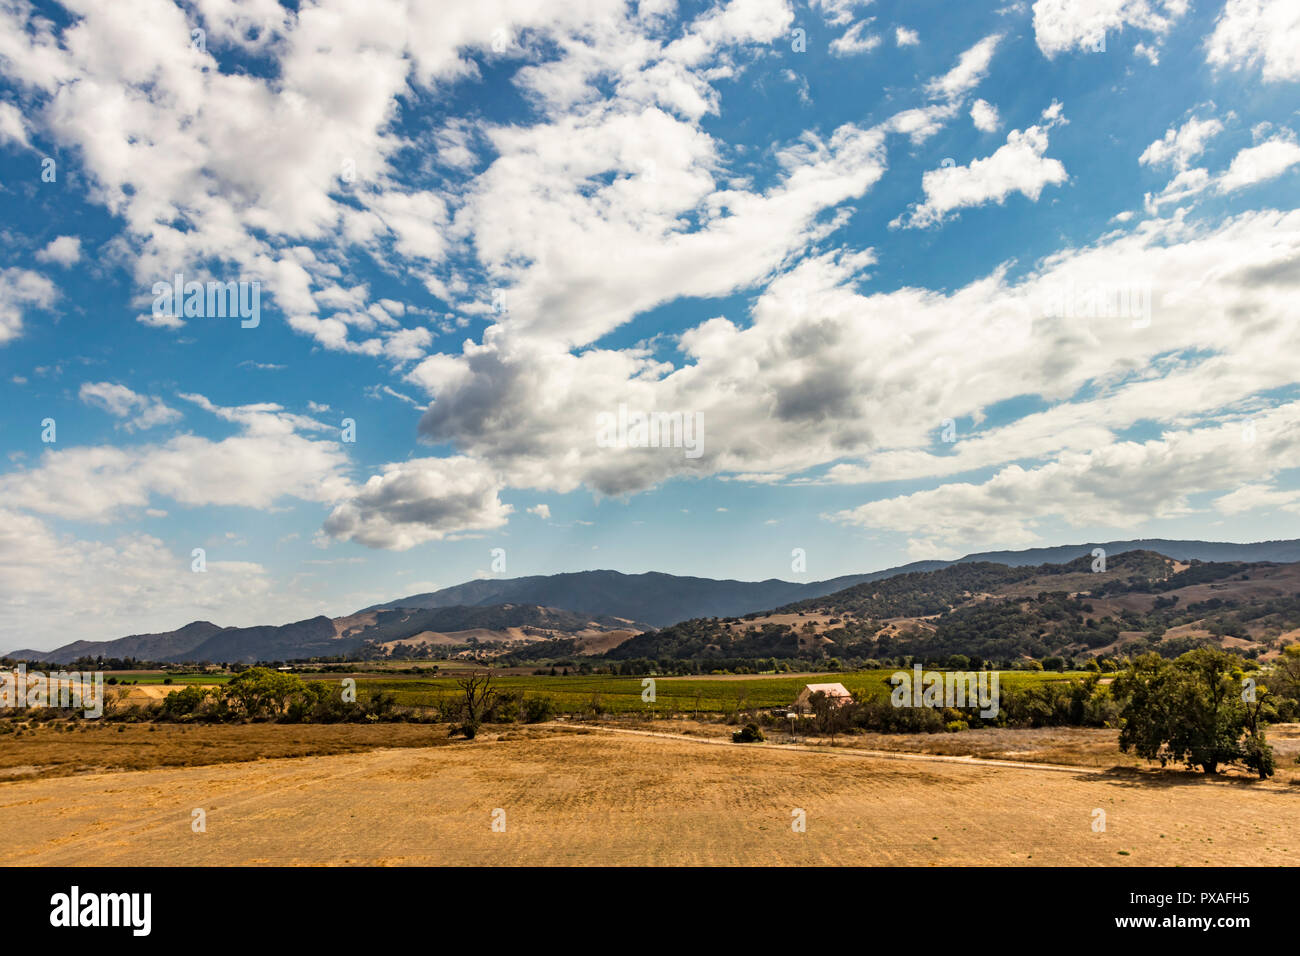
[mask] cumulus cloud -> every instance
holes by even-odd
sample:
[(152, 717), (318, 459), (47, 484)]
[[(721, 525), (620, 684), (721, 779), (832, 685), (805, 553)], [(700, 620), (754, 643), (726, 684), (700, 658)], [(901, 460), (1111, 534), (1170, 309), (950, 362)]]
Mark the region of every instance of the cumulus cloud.
[(1075, 49), (1092, 49), (1103, 45), (1106, 35), (1132, 28), (1148, 32), (1159, 42), (1170, 29), (1189, 9), (1189, 0), (1038, 0), (1033, 5), (1033, 27), (1038, 48), (1050, 58)]
[[(1116, 442), (1092, 451), (1066, 453), (1039, 467), (1006, 466), (985, 482), (945, 484), (933, 489), (874, 501), (830, 516), (838, 522), (905, 533), (937, 546), (960, 549), (993, 539), (1020, 545), (1037, 539), (1036, 526), (1052, 517), (1079, 528), (1088, 524), (1136, 530), (1149, 521), (1192, 514), (1192, 495), (1235, 487), (1244, 482), (1268, 477), (1300, 453), (1300, 404), (1287, 404), (1259, 417), (1256, 441), (1244, 443), (1239, 422), (1170, 432), (1145, 442)], [(1228, 513), (1248, 503), (1228, 498)], [(1256, 498), (1251, 507), (1269, 500)]]
[(50, 280), (35, 271), (16, 268), (0, 269), (0, 346), (21, 334), (25, 312), (31, 307), (49, 308), (57, 298), (56, 288)]
[[(474, 0), (429, 6), (387, 3), (381, 16), (355, 5), (323, 3), (291, 12), (265, 0), (243, 6), (208, 0), (191, 12), (164, 0), (123, 0), (110, 5), (82, 4), (66, 24), (55, 24), (27, 4), (10, 4), (0, 11), (0, 59), (9, 78), (36, 103), (44, 136), (80, 156), (93, 198), (122, 220), (136, 278), (143, 286), (198, 264), (213, 264), (225, 277), (264, 283), (295, 328), (325, 347), (384, 357), (390, 334), (352, 343), (348, 323), (322, 316), (317, 296), (330, 285), (335, 258), (306, 249), (303, 242), (382, 255), (396, 248), (418, 277), (444, 258), (448, 211), (443, 197), (429, 190), (400, 189), (393, 181), (393, 161), (401, 150), (417, 145), (392, 128), (397, 98), (413, 86), (425, 90), (475, 72), (468, 51), (490, 51), (495, 32), (533, 30), (561, 39), (611, 22), (630, 34), (631, 22), (621, 0), (604, 0), (547, 11), (528, 0), (504, 0), (489, 10)], [(714, 33), (698, 40), (704, 50), (771, 24), (772, 0), (738, 0), (729, 15), (706, 18)], [(221, 68), (214, 52), (224, 47), (276, 60), (270, 75)], [(197, 26), (209, 31), (207, 48), (174, 41)], [(11, 137), (20, 132), (7, 109), (0, 122)], [(142, 323), (175, 327), (179, 323), (141, 316)]]
[(500, 483), (490, 469), (464, 456), (416, 459), (388, 465), (335, 508), (323, 524), (323, 533), (331, 538), (355, 541), (368, 547), (404, 551), (419, 544), (471, 531), (488, 530), (503, 526), (514, 508), (499, 501)]
[(995, 132), (1001, 124), (999, 113), (996, 106), (983, 99), (977, 99), (972, 105), (970, 113), (972, 121), (976, 128), (983, 132)]
[(921, 181), (926, 198), (907, 215), (896, 220), (894, 224), (912, 227), (925, 227), (939, 224), (955, 211), (994, 202), (1000, 205), (1012, 194), (1017, 192), (1036, 202), (1044, 187), (1064, 183), (1068, 178), (1064, 165), (1058, 160), (1043, 156), (1049, 144), (1048, 130), (1060, 122), (1060, 103), (1055, 103), (1043, 114), (1047, 123), (1009, 132), (1006, 143), (990, 156), (972, 161), (969, 165), (944, 167), (926, 172)]
[(1300, 80), (1300, 6), (1290, 0), (1228, 0), (1218, 18), (1213, 32), (1206, 42), (1206, 59), (1214, 66), (1236, 71), (1259, 69), (1264, 80), (1275, 82)]
[(81, 242), (78, 237), (70, 236), (58, 236), (45, 247), (36, 253), (36, 257), (38, 261), (54, 263), (66, 267), (73, 265), (81, 259)]
[[(360, 485), (333, 425), (267, 403), (222, 408), (200, 395), (179, 396), (237, 432), (219, 441), (188, 435), (128, 449), (62, 447), (0, 480), (7, 505), (37, 515), (103, 522), (161, 504), (269, 507), (290, 498), (327, 513), (320, 538), (396, 550), (503, 527), (514, 511), (500, 499), (507, 489), (629, 495), (684, 476), (775, 483), (948, 481), (976, 511), (1020, 490), (1089, 507), (1084, 477), (1161, 450), (1115, 440), (1141, 416), (1176, 435), (1205, 432), (1258, 393), (1293, 383), (1296, 214), (1263, 209), (1214, 224), (1159, 218), (1161, 205), (1211, 190), (1234, 193), (1292, 168), (1294, 144), (1285, 131), (1266, 129), (1217, 176), (1196, 165), (1221, 121), (1196, 115), (1146, 148), (1140, 162), (1175, 177), (1150, 203), (1155, 218), (1034, 262), (1008, 263), (946, 288), (875, 286), (876, 252), (846, 245), (844, 226), (885, 173), (894, 136), (919, 146), (965, 115), (986, 134), (1004, 125), (993, 103), (969, 98), (989, 74), (1003, 34), (983, 36), (919, 89), (888, 91), (897, 111), (875, 122), (820, 126), (760, 148), (721, 138), (722, 93), (756, 63), (783, 52), (795, 15), (785, 0), (732, 0), (671, 22), (666, 5), (599, 0), (544, 10), (528, 0), (369, 7), (328, 0), (290, 12), (273, 2), (122, 0), (55, 24), (11, 3), (0, 15), (0, 62), (30, 114), (0, 113), (0, 138), (30, 135), (82, 158), (91, 196), (126, 228), (107, 250), (130, 264), (143, 285), (188, 263), (264, 283), (302, 343), (373, 359), (407, 382), (364, 390), (422, 408), (418, 435), (449, 456), (365, 464)], [(1064, 164), (1045, 155), (1062, 109), (1055, 103), (1035, 126), (1011, 131), (993, 153), (922, 177), (923, 200), (897, 223), (918, 227), (1067, 181)], [(1036, 42), (1049, 57), (1085, 47), (1100, 31), (1141, 31), (1151, 57), (1186, 5), (1172, 0), (1040, 1), (1034, 8)], [(408, 106), (476, 76), (485, 62), (508, 67), (521, 112), (404, 123)], [(603, 447), (593, 423), (622, 406), (701, 422), (700, 457), (676, 447)], [(25, 310), (52, 305), (55, 288), (37, 272), (0, 272), (0, 341), (18, 334)], [(862, 52), (879, 44), (862, 2), (823, 0), (832, 53)], [(176, 410), (111, 382), (93, 382), (82, 396), (135, 429)], [(722, 299), (649, 343), (610, 335), (669, 302)], [(1284, 71), (1288, 55), (1260, 36), (1246, 52), (1264, 73)], [(387, 279), (409, 280), (441, 301), (428, 310), (402, 305)], [(986, 429), (983, 416), (1020, 398), (1046, 408)], [(909, 533), (922, 551), (963, 526), (957, 517)], [(945, 418), (962, 423), (957, 445), (936, 450), (934, 434)], [(214, 54), (169, 40), (204, 25)], [(1264, 4), (1228, 4), (1214, 36), (1239, 37), (1223, 24)], [(1005, 523), (1008, 541), (1038, 534), (1032, 517)], [(264, 59), (268, 71), (229, 70), (231, 56)], [(1151, 514), (1178, 514), (1178, 491), (1153, 504)], [(1146, 312), (1113, 314), (1116, 291)], [(887, 528), (910, 505), (872, 511)], [(916, 31), (896, 27), (896, 46), (916, 44)], [(1201, 490), (1226, 491), (1188, 465)], [(506, 52), (491, 48), (498, 29), (512, 36)], [(991, 489), (968, 476), (994, 469)]]
[[(1264, 142), (1243, 149), (1234, 155), (1227, 169), (1213, 175), (1206, 168), (1196, 167), (1181, 170), (1158, 194), (1145, 194), (1146, 209), (1155, 212), (1163, 205), (1183, 202), (1209, 190), (1222, 194), (1228, 194), (1275, 179), (1300, 163), (1300, 149), (1291, 130), (1280, 129)], [(1165, 142), (1158, 141), (1153, 148)]]
[(13, 143), (25, 147), (30, 145), (25, 121), (20, 110), (10, 103), (0, 102), (0, 145)]
[(1180, 172), (1186, 170), (1192, 161), (1202, 153), (1210, 140), (1223, 132), (1224, 126), (1217, 118), (1210, 117), (1203, 119), (1192, 117), (1180, 127), (1168, 129), (1162, 138), (1151, 143), (1139, 157), (1139, 164), (1153, 166), (1168, 165)]
[[(944, 295), (913, 287), (867, 295), (854, 290), (856, 280), (873, 262), (871, 254), (840, 252), (810, 257), (772, 281), (745, 318), (716, 316), (681, 334), (682, 362), (666, 363), (636, 350), (520, 348), (507, 335), (464, 346), (462, 354), (430, 356), (408, 375), (435, 400), (419, 423), (428, 442), (449, 443), (500, 475), (504, 485), (565, 493), (584, 486), (607, 496), (634, 493), (679, 476), (715, 475), (750, 481), (787, 482), (823, 465), (830, 481), (871, 482), (924, 479), (1099, 447), (1143, 417), (1176, 425), (1293, 381), (1289, 357), (1300, 347), (1288, 310), (1300, 270), (1300, 213), (1263, 212), (1242, 215), (1216, 228), (1195, 228), (1178, 218), (1153, 220), (1092, 246), (1053, 255), (1016, 285), (1000, 270)], [(596, 442), (595, 417), (621, 405), (648, 411), (699, 413), (704, 424), (703, 455), (689, 460), (679, 448), (603, 448)], [(1039, 396), (1052, 407), (985, 434), (967, 435), (940, 455), (931, 446), (943, 418), (976, 420), (989, 408), (1025, 394)], [(1095, 393), (1089, 401), (1075, 398), (1085, 388)]]
[(1249, 187), (1276, 178), (1300, 162), (1300, 147), (1289, 132), (1283, 132), (1261, 144), (1243, 149), (1235, 155), (1229, 167), (1217, 180), (1219, 190), (1226, 193)]

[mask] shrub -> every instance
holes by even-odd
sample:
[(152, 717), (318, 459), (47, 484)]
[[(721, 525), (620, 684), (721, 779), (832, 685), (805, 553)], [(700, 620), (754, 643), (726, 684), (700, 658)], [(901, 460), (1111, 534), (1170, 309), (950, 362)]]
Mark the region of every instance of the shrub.
[(466, 721), (458, 725), (454, 725), (450, 728), (448, 736), (453, 737), (459, 735), (471, 740), (476, 737), (480, 724), (476, 721)]
[(539, 696), (526, 698), (523, 702), (522, 708), (524, 721), (529, 724), (545, 722), (551, 720), (555, 717), (557, 710), (556, 704), (552, 698)]
[(747, 723), (742, 729), (733, 732), (732, 737), (733, 742), (740, 743), (762, 742), (766, 739), (761, 730), (756, 723)]

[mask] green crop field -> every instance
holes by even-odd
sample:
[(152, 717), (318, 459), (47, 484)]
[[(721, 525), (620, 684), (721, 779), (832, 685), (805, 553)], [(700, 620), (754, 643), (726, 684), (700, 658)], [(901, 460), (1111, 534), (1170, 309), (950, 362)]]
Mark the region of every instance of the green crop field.
[[(611, 713), (694, 712), (724, 713), (739, 709), (778, 707), (791, 704), (806, 683), (841, 682), (852, 692), (869, 692), (873, 697), (887, 698), (893, 686), (888, 681), (895, 668), (852, 672), (833, 672), (815, 676), (689, 677), (656, 677), (654, 702), (643, 701), (643, 678), (604, 676), (500, 676), (493, 681), (496, 691), (551, 698), (562, 712), (586, 711), (597, 701), (602, 709)], [(358, 692), (373, 694), (383, 692), (393, 694), (400, 706), (430, 706), (441, 701), (452, 702), (460, 695), (455, 676), (416, 679), (358, 679)], [(1086, 672), (1048, 672), (1001, 671), (1000, 684), (1003, 689), (1018, 689), (1054, 681), (1065, 681), (1086, 676)]]
[(191, 684), (224, 684), (231, 679), (230, 675), (221, 674), (171, 673), (156, 671), (105, 671), (105, 680), (115, 677), (119, 684), (162, 685), (169, 677), (172, 684), (181, 687)]

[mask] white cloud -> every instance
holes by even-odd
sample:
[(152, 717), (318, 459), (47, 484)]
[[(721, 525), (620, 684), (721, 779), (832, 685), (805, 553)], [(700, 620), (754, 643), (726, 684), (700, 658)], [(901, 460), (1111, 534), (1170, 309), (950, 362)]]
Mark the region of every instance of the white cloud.
[(1284, 132), (1259, 145), (1242, 149), (1233, 159), (1227, 171), (1218, 178), (1217, 185), (1221, 192), (1231, 192), (1261, 183), (1279, 176), (1300, 162), (1300, 147), (1288, 132)]
[(1145, 193), (1144, 204), (1148, 212), (1157, 213), (1162, 205), (1170, 203), (1179, 203), (1203, 192), (1214, 182), (1206, 169), (1197, 167), (1179, 172), (1158, 194)]
[[(192, 506), (216, 505), (268, 509), (285, 497), (325, 503), (343, 498), (351, 487), (345, 476), (346, 457), (337, 441), (307, 439), (296, 433), (300, 427), (324, 427), (266, 404), (229, 408), (216, 407), (201, 396), (182, 396), (227, 420), (241, 425), (241, 433), (218, 441), (182, 434), (165, 442), (120, 448), (109, 446), (76, 446), (46, 450), (34, 467), (0, 474), (0, 494), (9, 506), (67, 519), (103, 522), (120, 518), (127, 509), (146, 509), (159, 497)], [(102, 394), (101, 407), (125, 400), (111, 390)]]
[(83, 402), (101, 408), (118, 418), (129, 419), (124, 426), (130, 431), (146, 429), (179, 420), (182, 416), (180, 412), (169, 407), (158, 398), (139, 395), (123, 385), (107, 382), (83, 383), (79, 391), (79, 397)]
[(1062, 162), (1043, 156), (1049, 144), (1048, 130), (1061, 121), (1058, 102), (1042, 114), (1048, 121), (1042, 125), (1009, 132), (1006, 143), (990, 156), (972, 161), (968, 166), (942, 167), (926, 172), (921, 180), (926, 200), (893, 224), (920, 227), (937, 225), (957, 210), (995, 202), (1000, 205), (1013, 193), (1018, 192), (1036, 202), (1044, 186), (1064, 183), (1068, 177)]
[(490, 470), (465, 457), (415, 459), (388, 465), (335, 508), (323, 524), (323, 533), (330, 538), (355, 541), (367, 547), (404, 550), (426, 542), (470, 531), (495, 529), (505, 524), (514, 508), (499, 501), (500, 483)]
[(1181, 172), (1189, 167), (1191, 161), (1201, 154), (1209, 141), (1223, 132), (1224, 126), (1218, 119), (1211, 117), (1204, 120), (1193, 116), (1179, 128), (1169, 128), (1162, 138), (1151, 143), (1139, 157), (1139, 164), (1153, 166), (1168, 165)]
[(996, 106), (983, 99), (977, 99), (972, 105), (970, 116), (976, 128), (983, 132), (995, 132), (1001, 124), (999, 113)]
[[(957, 483), (873, 502), (828, 516), (843, 523), (916, 535), (920, 540), (949, 547), (984, 546), (991, 539), (1004, 544), (1023, 545), (1037, 540), (1037, 526), (1050, 517), (1077, 527), (1095, 525), (1136, 530), (1149, 521), (1192, 514), (1191, 496), (1232, 487), (1270, 475), (1300, 452), (1300, 432), (1296, 428), (1300, 404), (1283, 405), (1258, 418), (1259, 440), (1243, 443), (1240, 423), (1170, 432), (1147, 442), (1115, 442), (1093, 450), (1061, 454), (1055, 461), (1032, 469), (1010, 464), (982, 483)], [(1243, 501), (1228, 498), (1226, 514), (1242, 509)]]
[(956, 65), (947, 73), (928, 82), (925, 89), (931, 96), (952, 100), (957, 99), (980, 84), (986, 76), (995, 51), (1002, 38), (1002, 34), (994, 34), (985, 37), (961, 54)]
[(1281, 490), (1265, 484), (1247, 484), (1214, 500), (1213, 505), (1215, 510), (1225, 515), (1231, 516), (1262, 509), (1296, 511), (1300, 510), (1300, 490)]
[(1107, 42), (1106, 37), (1130, 27), (1153, 33), (1158, 44), (1175, 22), (1185, 14), (1189, 5), (1188, 0), (1038, 0), (1033, 5), (1033, 23), (1036, 41), (1041, 51), (1050, 58), (1073, 49), (1093, 49)]
[[(714, 317), (681, 335), (681, 364), (659, 362), (636, 350), (517, 347), (508, 335), (466, 346), (462, 354), (429, 357), (409, 377), (435, 398), (419, 425), (426, 441), (450, 444), (500, 477), (504, 486), (566, 493), (583, 486), (604, 495), (629, 495), (679, 476), (714, 475), (773, 484), (830, 465), (829, 481), (921, 480), (1102, 446), (1142, 418), (1181, 426), (1294, 380), (1290, 357), (1300, 350), (1300, 328), (1288, 320), (1300, 265), (1300, 213), (1265, 211), (1243, 215), (1214, 228), (1190, 226), (1181, 219), (1150, 220), (1092, 246), (1054, 254), (1016, 286), (1000, 270), (945, 295), (915, 288), (863, 295), (853, 285), (872, 260), (870, 255), (842, 253), (812, 256), (772, 281), (745, 318)], [(594, 417), (625, 402), (631, 408), (699, 413), (705, 425), (702, 457), (688, 460), (679, 448), (600, 448), (595, 441)], [(985, 434), (964, 434), (951, 453), (936, 454), (930, 449), (942, 419), (977, 420), (991, 406), (1022, 396), (1038, 396), (1051, 408)], [(1121, 290), (1133, 312), (1113, 314)], [(1082, 389), (1096, 394), (1092, 400), (1075, 399)]]
[(900, 26), (895, 28), (895, 42), (898, 47), (914, 46), (919, 45), (919, 33), (915, 30)]
[(544, 520), (550, 520), (551, 514), (549, 506), (543, 503), (532, 506), (526, 509), (528, 513), (536, 515)]
[[(453, 0), (433, 6), (388, 2), (375, 7), (342, 2), (312, 3), (291, 14), (268, 0), (236, 5), (223, 0), (204, 0), (191, 20), (178, 5), (160, 0), (120, 0), (110, 5), (83, 4), (65, 26), (39, 16), (29, 4), (10, 4), (0, 12), (0, 62), (9, 80), (40, 106), (28, 116), (52, 143), (78, 154), (92, 198), (126, 223), (119, 250), (128, 254), (142, 286), (202, 263), (240, 280), (262, 282), (297, 328), (325, 346), (385, 356), (385, 338), (350, 344), (347, 324), (320, 318), (316, 294), (326, 287), (343, 250), (384, 258), (395, 248), (418, 278), (445, 255), (446, 227), (442, 196), (396, 187), (393, 162), (399, 152), (414, 145), (393, 128), (397, 98), (413, 88), (426, 90), (476, 71), (466, 52), (489, 50), (496, 30), (531, 31), (557, 41), (606, 26), (629, 37), (636, 29), (622, 0), (596, 0), (562, 9), (542, 9), (530, 0), (501, 0), (488, 8), (476, 0)], [(791, 15), (775, 0), (740, 0), (704, 18), (681, 53), (701, 55), (734, 38), (749, 37)], [(231, 43), (276, 62), (270, 74), (222, 69), (210, 51)], [(211, 42), (206, 51), (174, 38), (188, 37), (193, 26), (207, 28)], [(140, 316), (144, 324), (176, 327), (179, 321)]]
[(65, 267), (69, 267), (79, 261), (81, 257), (81, 241), (78, 237), (70, 236), (58, 236), (43, 249), (37, 252), (36, 257), (38, 261), (56, 263)]
[(15, 143), (25, 147), (30, 146), (27, 131), (26, 123), (20, 110), (10, 103), (0, 102), (0, 145)]
[(0, 346), (21, 334), (25, 312), (29, 307), (50, 308), (58, 296), (55, 287), (51, 281), (35, 271), (16, 268), (0, 269)]
[(1266, 81), (1292, 81), (1300, 79), (1300, 6), (1292, 0), (1228, 0), (1216, 22), (1214, 31), (1206, 41), (1207, 61), (1215, 66), (1236, 71), (1258, 68)]
[(851, 22), (857, 10), (870, 5), (874, 0), (810, 0), (809, 5), (812, 9), (820, 10), (824, 20), (829, 24), (835, 26), (842, 26)]
[(831, 42), (829, 49), (833, 56), (844, 57), (874, 50), (881, 44), (882, 40), (878, 34), (868, 33), (872, 20), (864, 20), (853, 25), (842, 35)]
[[(1146, 194), (1145, 203), (1148, 211), (1157, 212), (1162, 205), (1181, 202), (1212, 189), (1222, 194), (1234, 192), (1278, 177), (1300, 162), (1300, 148), (1290, 130), (1280, 129), (1269, 139), (1255, 146), (1244, 148), (1236, 154), (1227, 169), (1215, 176), (1203, 168), (1184, 169), (1157, 194)], [(1143, 157), (1155, 147), (1165, 145), (1165, 141), (1156, 141)]]

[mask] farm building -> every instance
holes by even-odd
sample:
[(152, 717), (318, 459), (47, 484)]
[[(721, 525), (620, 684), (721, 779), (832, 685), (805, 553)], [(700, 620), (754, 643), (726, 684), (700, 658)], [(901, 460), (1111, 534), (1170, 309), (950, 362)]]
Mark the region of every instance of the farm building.
[(823, 693), (834, 702), (840, 706), (851, 701), (851, 693), (840, 683), (820, 683), (816, 684), (806, 684), (792, 705), (792, 709), (801, 712), (807, 712), (811, 710), (810, 700), (813, 695), (819, 692)]

